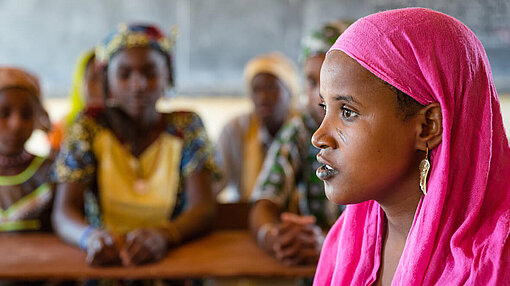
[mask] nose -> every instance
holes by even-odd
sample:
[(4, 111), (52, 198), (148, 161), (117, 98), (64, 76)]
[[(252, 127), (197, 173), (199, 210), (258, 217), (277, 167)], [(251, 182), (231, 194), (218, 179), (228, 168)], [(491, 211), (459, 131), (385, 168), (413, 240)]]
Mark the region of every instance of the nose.
[(8, 125), (10, 130), (15, 131), (19, 130), (23, 124), (23, 120), (24, 121), (20, 113), (18, 112), (13, 112), (9, 118)]
[(329, 122), (325, 117), (323, 121), (321, 124), (318, 129), (317, 129), (313, 135), (311, 140), (313, 145), (317, 148), (321, 149), (325, 149), (329, 148), (336, 149), (338, 146), (337, 142), (333, 133), (334, 127), (330, 126)]
[(274, 95), (270, 94), (271, 93), (266, 90), (259, 90), (255, 92), (254, 93), (254, 100), (257, 105), (271, 105), (273, 100), (274, 100)]
[(131, 88), (135, 91), (142, 91), (146, 89), (147, 85), (147, 80), (145, 76), (139, 72), (133, 72), (130, 82), (131, 84)]

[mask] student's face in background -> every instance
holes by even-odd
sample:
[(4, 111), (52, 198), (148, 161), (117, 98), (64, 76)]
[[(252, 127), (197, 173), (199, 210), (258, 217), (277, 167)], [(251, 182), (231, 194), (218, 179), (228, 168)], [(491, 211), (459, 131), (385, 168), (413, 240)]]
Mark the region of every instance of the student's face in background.
[(304, 71), (306, 79), (305, 88), (308, 101), (307, 106), (308, 110), (317, 124), (321, 123), (325, 113), (323, 108), (320, 105), (322, 101), (321, 100), (319, 95), (320, 79), (320, 73), (321, 67), (325, 57), (325, 54), (319, 54), (307, 58), (304, 64)]
[(291, 96), (289, 91), (283, 83), (278, 78), (271, 74), (267, 73), (258, 73), (253, 79), (251, 83), (251, 97), (255, 107), (255, 111), (257, 115), (262, 121), (265, 126), (270, 130), (278, 130), (287, 118)]
[(418, 167), (420, 159), (416, 150), (416, 139), (418, 130), (416, 116), (403, 120), (398, 107), (394, 90), (384, 83), (353, 59), (338, 50), (328, 55), (322, 67), (320, 89), (326, 109), (326, 113), (321, 125), (312, 138), (313, 144), (321, 150), (317, 157), (319, 162), (324, 165), (318, 169), (317, 175), (324, 181), (326, 194), (329, 199), (338, 204), (350, 204), (373, 200), (383, 203), (403, 199), (396, 194), (408, 192), (409, 187), (418, 189)]
[(89, 107), (98, 107), (103, 106), (104, 101), (103, 90), (103, 86), (100, 72), (96, 66), (95, 58), (92, 58), (87, 64), (84, 77), (83, 88), (85, 97), (86, 105)]
[(10, 88), (0, 91), (0, 155), (9, 156), (20, 154), (24, 149), (24, 145), (31, 135), (34, 128), (36, 108), (35, 109), (36, 101), (33, 96), (29, 91), (19, 88)]
[(108, 66), (107, 73), (107, 77), (109, 96), (114, 99), (119, 108), (133, 119), (139, 118), (156, 112), (156, 102), (164, 93), (168, 80), (168, 69), (166, 60), (163, 54), (156, 50), (151, 48), (130, 48), (121, 51), (112, 58)]

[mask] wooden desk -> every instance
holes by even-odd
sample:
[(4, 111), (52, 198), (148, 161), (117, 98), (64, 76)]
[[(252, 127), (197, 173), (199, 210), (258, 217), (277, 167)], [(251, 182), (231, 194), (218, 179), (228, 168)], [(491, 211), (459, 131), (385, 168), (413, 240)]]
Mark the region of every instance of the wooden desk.
[(242, 230), (233, 231), (218, 231), (184, 245), (169, 252), (165, 259), (157, 263), (136, 267), (111, 267), (97, 268), (88, 266), (85, 262), (85, 253), (76, 248), (66, 244), (53, 235), (49, 234), (0, 234), (0, 279), (40, 279), (53, 278), (57, 279), (96, 278), (197, 278), (264, 277), (312, 277), (316, 266), (288, 267), (284, 266), (257, 247), (249, 235), (248, 231)]

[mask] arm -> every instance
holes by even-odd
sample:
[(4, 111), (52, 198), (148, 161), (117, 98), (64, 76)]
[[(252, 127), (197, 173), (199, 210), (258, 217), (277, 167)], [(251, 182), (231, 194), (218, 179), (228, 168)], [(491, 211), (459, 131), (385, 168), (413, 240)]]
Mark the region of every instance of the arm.
[(84, 244), (87, 252), (87, 263), (94, 265), (104, 265), (115, 264), (119, 262), (118, 248), (115, 237), (107, 231), (99, 229), (89, 229), (89, 225), (84, 217), (83, 207), (84, 203), (83, 198), (85, 187), (84, 183), (75, 182), (71, 183), (62, 183), (58, 185), (57, 190), (52, 217), (52, 221), (56, 232), (61, 238), (70, 243), (82, 247), (82, 243)]
[(280, 222), (279, 218), (280, 216), (280, 211), (278, 206), (274, 203), (265, 199), (263, 199), (256, 202), (252, 207), (250, 211), (249, 220), (249, 225), (251, 233), (253, 237), (256, 241), (260, 247), (271, 253), (273, 253), (274, 236), (267, 235), (270, 233), (274, 232), (276, 227)]
[(213, 183), (213, 193), (216, 198), (224, 189), (230, 186), (234, 186), (237, 193), (237, 197), (240, 198), (240, 190), (237, 189), (237, 185), (234, 179), (240, 177), (239, 164), (235, 163), (243, 158), (240, 158), (242, 153), (241, 146), (242, 138), (239, 127), (237, 123), (237, 117), (227, 124), (223, 129), (218, 139), (216, 146), (216, 162), (222, 174), (221, 179)]
[[(292, 154), (300, 154), (304, 152), (299, 144), (298, 126), (288, 124), (283, 128), (273, 142), (264, 161), (264, 165), (252, 194), (252, 201), (256, 202), (250, 213), (250, 228), (259, 245), (285, 264), (307, 264), (316, 262), (319, 255), (322, 236), (320, 229), (315, 223), (315, 217), (309, 216), (302, 216), (291, 213), (280, 213), (285, 210), (289, 211), (290, 202), (295, 194), (296, 176), (299, 172), (302, 161), (300, 157)], [(291, 207), (294, 212), (299, 211)], [(300, 152), (291, 152), (295, 150)]]
[(53, 227), (58, 235), (67, 242), (79, 246), (87, 251), (87, 263), (94, 265), (98, 265), (118, 263), (118, 253), (114, 238), (111, 234), (104, 230), (91, 228), (85, 218), (84, 211), (84, 192), (87, 186), (84, 182), (91, 180), (95, 175), (95, 158), (91, 148), (93, 135), (93, 121), (80, 117), (76, 123), (69, 129), (69, 135), (63, 144), (61, 150), (56, 159), (53, 167), (57, 183), (58, 181), (52, 216)]
[(186, 210), (173, 221), (177, 230), (180, 234), (182, 241), (186, 241), (210, 231), (213, 227), (215, 216), (216, 206), (214, 198), (212, 194), (211, 185), (211, 180), (209, 172), (205, 170), (201, 170), (191, 174), (186, 180), (185, 185), (188, 204)]
[(82, 234), (86, 229), (89, 226), (84, 217), (83, 204), (84, 206), (83, 195), (85, 187), (82, 183), (62, 183), (57, 185), (57, 189), (52, 216), (52, 223), (57, 234), (68, 243), (78, 246)]

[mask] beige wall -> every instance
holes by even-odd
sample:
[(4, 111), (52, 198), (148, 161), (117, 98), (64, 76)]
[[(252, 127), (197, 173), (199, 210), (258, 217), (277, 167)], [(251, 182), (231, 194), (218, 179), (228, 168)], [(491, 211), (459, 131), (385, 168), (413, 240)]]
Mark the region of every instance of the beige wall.
[[(202, 118), (210, 136), (211, 140), (216, 141), (221, 131), (223, 125), (231, 118), (235, 116), (251, 110), (252, 106), (250, 102), (247, 98), (216, 98), (211, 97), (201, 98), (186, 98), (181, 97), (177, 98), (162, 100), (159, 105), (160, 110), (189, 110), (197, 112)], [(68, 105), (66, 99), (49, 99), (45, 101), (45, 105), (53, 121), (58, 120), (64, 116), (68, 109)], [(46, 143), (44, 135), (37, 131), (28, 143), (27, 148), (38, 154), (46, 154), (48, 149), (48, 144)], [(510, 125), (510, 95), (500, 96), (501, 107), (506, 131), (509, 135)]]

